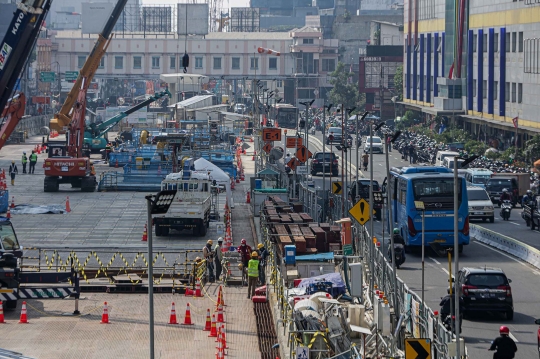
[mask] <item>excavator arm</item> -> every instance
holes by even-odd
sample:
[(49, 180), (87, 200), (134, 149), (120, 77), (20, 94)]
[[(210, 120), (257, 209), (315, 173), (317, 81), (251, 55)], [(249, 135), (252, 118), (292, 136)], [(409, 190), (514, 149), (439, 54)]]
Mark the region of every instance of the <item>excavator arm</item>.
[(3, 120), (0, 126), (0, 150), (4, 146), (6, 142), (18, 124), (20, 119), (24, 116), (26, 100), (24, 93), (19, 93), (19, 94), (8, 100), (8, 105), (3, 109), (2, 114), (2, 118)]
[(67, 150), (68, 156), (78, 158), (83, 156), (82, 149), (84, 138), (86, 107), (86, 96), (89, 84), (86, 78), (83, 77), (79, 91), (77, 100), (74, 106), (73, 117), (68, 125)]
[(127, 0), (119, 0), (112, 12), (102, 32), (99, 36), (89, 56), (80, 71), (77, 79), (59, 112), (50, 121), (49, 126), (51, 130), (55, 130), (60, 133), (65, 133), (67, 128), (71, 121), (73, 115), (72, 110), (78, 98), (79, 92), (84, 77), (89, 85), (98, 68), (101, 60), (107, 49), (110, 43), (110, 39), (111, 33), (120, 15), (126, 4)]

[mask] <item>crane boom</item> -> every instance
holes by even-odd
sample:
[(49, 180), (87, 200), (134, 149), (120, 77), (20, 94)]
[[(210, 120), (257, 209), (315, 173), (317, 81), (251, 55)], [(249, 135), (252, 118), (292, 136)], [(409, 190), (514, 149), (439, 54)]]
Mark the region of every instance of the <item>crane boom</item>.
[(41, 25), (46, 16), (51, 5), (52, 0), (22, 0), (18, 5), (7, 32), (0, 44), (0, 109), (4, 109), (12, 93), (38, 37)]
[(24, 116), (26, 100), (24, 93), (20, 93), (9, 100), (9, 104), (3, 109), (2, 114), (2, 118), (6, 118), (2, 124), (0, 130), (0, 149), (4, 146), (6, 142), (16, 127), (20, 119)]
[(78, 77), (59, 112), (55, 114), (53, 119), (50, 120), (50, 129), (58, 131), (60, 133), (65, 133), (68, 126), (71, 121), (72, 111), (74, 105), (77, 100), (79, 91), (81, 88), (81, 83), (84, 77), (89, 85), (98, 68), (101, 60), (109, 45), (111, 33), (120, 15), (126, 4), (127, 0), (119, 0), (117, 3), (96, 42), (93, 49), (79, 73)]

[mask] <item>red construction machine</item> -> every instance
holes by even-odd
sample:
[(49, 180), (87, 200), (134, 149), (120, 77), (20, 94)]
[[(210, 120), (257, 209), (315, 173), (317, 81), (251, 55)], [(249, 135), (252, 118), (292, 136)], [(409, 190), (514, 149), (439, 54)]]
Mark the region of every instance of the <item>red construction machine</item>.
[(9, 137), (15, 129), (20, 119), (24, 116), (26, 99), (24, 93), (20, 93), (8, 100), (8, 102), (6, 106), (3, 110), (1, 114), (1, 118), (4, 119), (1, 125), (0, 132), (0, 149), (4, 146)]

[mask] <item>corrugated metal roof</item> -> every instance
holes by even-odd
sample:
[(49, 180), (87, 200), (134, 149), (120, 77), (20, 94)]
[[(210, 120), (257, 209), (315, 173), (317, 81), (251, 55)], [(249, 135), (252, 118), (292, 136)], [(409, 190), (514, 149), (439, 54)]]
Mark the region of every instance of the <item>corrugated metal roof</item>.
[(205, 100), (209, 98), (213, 97), (213, 95), (198, 95), (168, 106), (168, 108), (172, 108), (177, 106), (175, 105), (178, 105), (178, 107), (186, 107)]

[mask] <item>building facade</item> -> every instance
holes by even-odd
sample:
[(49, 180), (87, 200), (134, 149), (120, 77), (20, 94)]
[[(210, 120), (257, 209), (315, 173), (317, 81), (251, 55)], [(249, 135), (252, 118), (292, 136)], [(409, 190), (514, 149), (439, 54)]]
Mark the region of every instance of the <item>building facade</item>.
[(404, 9), (405, 38), (404, 43), (404, 102), (406, 106), (423, 112), (426, 117), (440, 116), (454, 122), (481, 139), (495, 137), (508, 144), (513, 142), (516, 130), (513, 119), (518, 117), (518, 145), (540, 130), (540, 121), (536, 115), (540, 110), (540, 103), (536, 100), (540, 89), (539, 46), (538, 33), (540, 29), (540, 4), (524, 1), (490, 0), (473, 0), (460, 2), (463, 7), (455, 7), (454, 0), (405, 0)]

